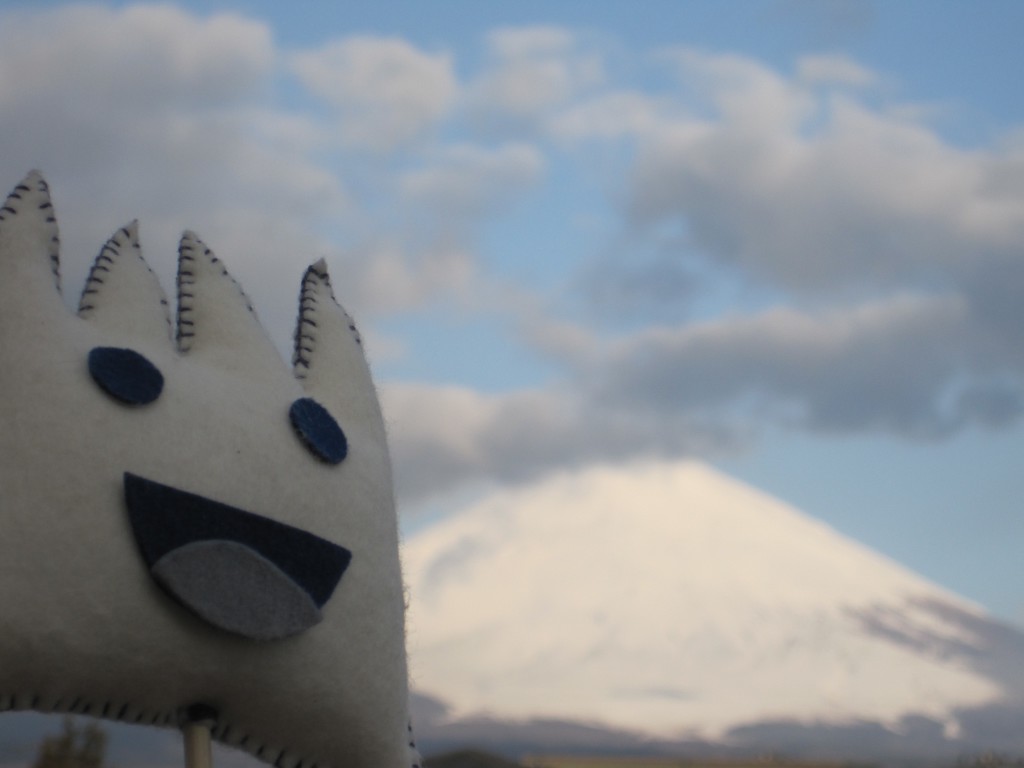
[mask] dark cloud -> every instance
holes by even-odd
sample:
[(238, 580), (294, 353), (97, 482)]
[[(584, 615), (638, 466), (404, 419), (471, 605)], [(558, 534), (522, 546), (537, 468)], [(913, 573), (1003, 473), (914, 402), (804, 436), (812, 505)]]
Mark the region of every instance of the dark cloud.
[(561, 359), (571, 372), (557, 388), (486, 396), (469, 390), (408, 386), (386, 388), (400, 490), (408, 501), (481, 481), (517, 483), (554, 471), (597, 461), (612, 462), (652, 456), (715, 456), (747, 446), (760, 430), (772, 425), (831, 434), (881, 433), (917, 440), (944, 439), (969, 426), (992, 428), (1014, 424), (1024, 413), (1024, 369), (992, 364), (996, 357), (1005, 364), (1007, 355), (995, 356), (962, 297), (902, 296), (870, 304), (812, 313), (783, 309), (711, 322), (643, 331), (608, 342), (580, 330), (577, 335), (554, 329), (564, 337), (547, 351)]
[(913, 436), (936, 437), (959, 423), (963, 415), (943, 401), (968, 363), (969, 341), (962, 303), (957, 299), (921, 299), (908, 297), (874, 305), (816, 315), (778, 309), (758, 316), (638, 335), (617, 345), (608, 355), (581, 371), (583, 380), (597, 381), (596, 396), (599, 402), (624, 403), (634, 409), (660, 412), (722, 410), (749, 407), (761, 418), (819, 430), (844, 431), (876, 429)]
[(746, 436), (742, 425), (725, 424), (721, 419), (708, 420), (688, 412), (642, 412), (629, 408), (604, 406), (585, 394), (557, 389), (484, 396), (471, 390), (413, 385), (384, 386), (384, 405), (390, 427), (398, 492), (403, 501), (412, 503), (462, 487), (490, 483), (513, 484), (531, 481), (548, 473), (596, 462), (625, 460), (663, 455), (711, 455), (735, 449)]

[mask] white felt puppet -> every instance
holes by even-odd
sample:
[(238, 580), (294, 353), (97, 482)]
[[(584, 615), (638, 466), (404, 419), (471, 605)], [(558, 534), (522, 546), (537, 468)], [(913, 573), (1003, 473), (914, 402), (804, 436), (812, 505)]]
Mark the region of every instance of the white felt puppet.
[(408, 768), (417, 761), (407, 726), (404, 605), (390, 467), (383, 421), (357, 330), (334, 298), (323, 262), (308, 269), (302, 282), (293, 369), (287, 370), (238, 286), (215, 256), (190, 232), (182, 237), (179, 256), (177, 317), (173, 324), (159, 284), (142, 259), (134, 223), (116, 232), (96, 257), (75, 316), (60, 297), (57, 226), (45, 181), (33, 172), (9, 195), (0, 216), (0, 709), (75, 712), (130, 722), (176, 726), (191, 708), (216, 715), (214, 737), (284, 768)]

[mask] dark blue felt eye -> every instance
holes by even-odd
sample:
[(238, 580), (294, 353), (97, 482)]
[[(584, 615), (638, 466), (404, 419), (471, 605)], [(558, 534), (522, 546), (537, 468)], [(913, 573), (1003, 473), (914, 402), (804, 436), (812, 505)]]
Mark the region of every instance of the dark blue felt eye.
[(160, 396), (164, 382), (163, 376), (153, 363), (141, 354), (130, 349), (107, 347), (96, 347), (91, 350), (88, 357), (89, 372), (98, 385), (106, 392), (120, 402), (130, 405), (141, 405), (153, 402)]
[(344, 460), (348, 451), (347, 438), (338, 423), (324, 407), (311, 398), (300, 398), (293, 402), (289, 412), (291, 424), (302, 441), (311, 452), (323, 461), (333, 464), (337, 464)]

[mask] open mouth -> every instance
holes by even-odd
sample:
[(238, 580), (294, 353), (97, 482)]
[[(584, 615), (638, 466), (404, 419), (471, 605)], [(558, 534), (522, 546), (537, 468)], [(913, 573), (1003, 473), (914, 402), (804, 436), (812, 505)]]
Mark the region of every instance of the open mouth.
[(301, 529), (126, 472), (124, 476), (125, 499), (135, 539), (145, 562), (157, 583), (182, 605), (213, 626), (254, 640), (278, 640), (303, 632), (322, 620), (321, 608), (331, 596), (353, 556), (349, 550)]

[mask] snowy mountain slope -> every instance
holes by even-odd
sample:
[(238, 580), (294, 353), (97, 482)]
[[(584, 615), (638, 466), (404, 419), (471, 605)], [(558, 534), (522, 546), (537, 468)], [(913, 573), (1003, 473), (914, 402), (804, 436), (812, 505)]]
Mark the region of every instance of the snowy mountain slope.
[(738, 725), (779, 720), (840, 723), (861, 720), (895, 724), (911, 713), (941, 721), (951, 736), (957, 728), (955, 710), (983, 706), (1000, 698), (1001, 686), (977, 670), (980, 639), (972, 624), (986, 626), (981, 610), (780, 502), (696, 462), (614, 468), (596, 468), (551, 479), (525, 490), (492, 496), (419, 533), (406, 543), (404, 561), (411, 592), (410, 637), (414, 688), (448, 704), (450, 719), (484, 716), (510, 720), (549, 718), (627, 730), (660, 739), (715, 738)]

